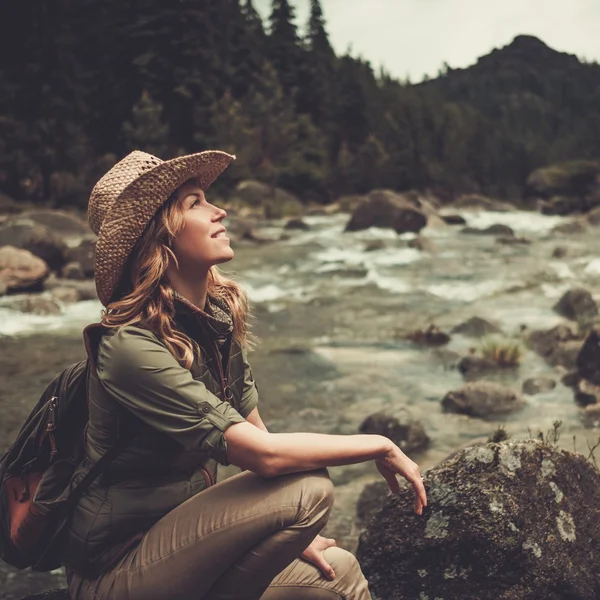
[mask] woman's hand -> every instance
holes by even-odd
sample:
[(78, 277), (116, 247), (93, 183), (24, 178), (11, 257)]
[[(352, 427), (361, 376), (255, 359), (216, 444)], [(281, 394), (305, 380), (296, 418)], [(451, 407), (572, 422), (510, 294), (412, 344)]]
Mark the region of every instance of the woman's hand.
[(333, 580), (335, 577), (335, 573), (333, 569), (324, 558), (323, 551), (328, 548), (336, 545), (335, 540), (317, 535), (316, 537), (300, 556), (303, 559), (317, 566), (328, 579)]
[(418, 465), (409, 458), (394, 444), (388, 453), (383, 457), (375, 460), (377, 468), (387, 482), (388, 486), (392, 493), (398, 493), (400, 489), (396, 474), (403, 476), (413, 487), (415, 495), (415, 505), (414, 510), (418, 515), (422, 515), (423, 507), (427, 505), (427, 499), (422, 477), (421, 477)]

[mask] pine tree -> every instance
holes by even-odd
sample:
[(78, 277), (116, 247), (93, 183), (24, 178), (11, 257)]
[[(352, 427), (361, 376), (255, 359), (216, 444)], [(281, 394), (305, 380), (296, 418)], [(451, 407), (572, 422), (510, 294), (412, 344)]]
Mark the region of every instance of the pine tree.
[(308, 47), (312, 52), (315, 55), (330, 62), (335, 56), (332, 48), (330, 44), (328, 35), (326, 31), (324, 18), (320, 2), (320, 0), (311, 0), (310, 13), (307, 28), (307, 39)]
[(162, 158), (166, 157), (168, 150), (169, 126), (162, 120), (163, 106), (153, 100), (145, 89), (139, 101), (132, 109), (131, 120), (124, 123), (122, 129), (125, 145), (128, 151), (138, 149)]
[(283, 87), (284, 93), (290, 97), (294, 95), (298, 86), (298, 74), (301, 60), (300, 47), (300, 42), (294, 22), (295, 12), (288, 0), (272, 0), (272, 10), (269, 18), (270, 26), (267, 49), (268, 58), (275, 68), (278, 78)]

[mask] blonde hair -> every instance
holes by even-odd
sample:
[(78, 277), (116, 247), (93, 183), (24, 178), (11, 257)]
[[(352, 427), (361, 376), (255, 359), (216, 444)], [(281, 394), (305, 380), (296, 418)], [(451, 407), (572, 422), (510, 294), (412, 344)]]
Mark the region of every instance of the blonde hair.
[[(131, 253), (121, 285), (115, 295), (117, 299), (109, 303), (102, 313), (101, 322), (108, 328), (118, 328), (128, 325), (135, 325), (150, 329), (161, 339), (179, 363), (186, 368), (190, 368), (199, 349), (197, 342), (175, 327), (174, 320), (175, 313), (174, 294), (166, 273), (170, 260), (178, 261), (170, 246), (173, 240), (184, 226), (184, 208), (177, 189), (168, 199), (150, 222)], [(233, 319), (233, 340), (241, 346), (251, 347), (255, 341), (249, 330), (250, 311), (247, 297), (241, 285), (221, 272), (216, 266), (211, 266), (208, 276), (208, 296), (224, 300), (229, 306)]]

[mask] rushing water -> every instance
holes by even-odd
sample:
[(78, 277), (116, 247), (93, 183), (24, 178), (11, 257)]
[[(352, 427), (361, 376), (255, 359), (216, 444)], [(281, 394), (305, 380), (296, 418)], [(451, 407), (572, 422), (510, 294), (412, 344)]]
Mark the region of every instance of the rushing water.
[[(396, 235), (392, 230), (372, 229), (355, 233), (343, 233), (348, 215), (306, 217), (310, 231), (286, 231), (289, 239), (261, 245), (239, 245), (234, 261), (228, 267), (245, 286), (256, 312), (255, 330), (262, 342), (251, 358), (261, 397), (261, 414), (272, 431), (315, 431), (333, 433), (355, 433), (364, 418), (377, 411), (405, 407), (422, 422), (432, 441), (430, 448), (414, 457), (424, 469), (475, 439), (488, 437), (500, 423), (514, 436), (550, 430), (554, 420), (562, 420), (562, 439), (589, 439), (591, 430), (585, 430), (570, 390), (560, 383), (561, 370), (553, 368), (532, 352), (526, 350), (520, 368), (493, 378), (519, 390), (528, 376), (549, 375), (559, 383), (552, 391), (526, 398), (526, 409), (494, 422), (441, 412), (440, 401), (447, 392), (464, 384), (462, 377), (452, 365), (480, 342), (456, 334), (444, 349), (426, 349), (405, 340), (405, 333), (434, 323), (445, 331), (475, 315), (499, 324), (507, 338), (517, 338), (523, 329), (547, 328), (564, 321), (551, 308), (563, 293), (573, 286), (585, 286), (600, 301), (600, 228), (569, 235), (553, 233), (553, 227), (569, 219), (519, 211), (502, 213), (458, 211), (471, 227), (483, 228), (496, 223), (506, 224), (531, 244), (499, 244), (494, 236), (460, 234), (461, 226), (441, 226), (421, 232), (428, 243), (423, 251), (408, 246), (414, 234)], [(100, 303), (89, 301), (67, 306), (59, 316), (26, 315), (0, 308), (0, 334), (26, 340), (33, 333), (76, 338), (85, 324), (99, 318)], [(350, 515), (363, 482), (375, 477), (373, 466), (359, 465), (333, 470), (341, 519), (335, 532), (353, 542), (356, 532)], [(269, 222), (266, 233), (277, 237), (282, 231), (283, 222)], [(564, 258), (552, 258), (557, 245), (565, 248)]]

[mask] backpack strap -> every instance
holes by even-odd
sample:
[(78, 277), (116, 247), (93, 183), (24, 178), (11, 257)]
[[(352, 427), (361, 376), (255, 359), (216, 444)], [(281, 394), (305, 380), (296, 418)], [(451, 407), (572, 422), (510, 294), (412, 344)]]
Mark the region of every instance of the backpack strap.
[[(136, 432), (134, 428), (118, 439), (116, 445), (110, 449), (98, 460), (69, 494), (67, 502), (70, 507), (74, 507), (88, 487), (102, 474), (106, 471), (112, 462), (123, 448), (134, 436)], [(84, 343), (88, 359), (90, 372), (96, 369), (97, 352), (99, 343), (104, 332), (108, 329), (101, 323), (93, 323), (86, 326), (83, 331)]]

